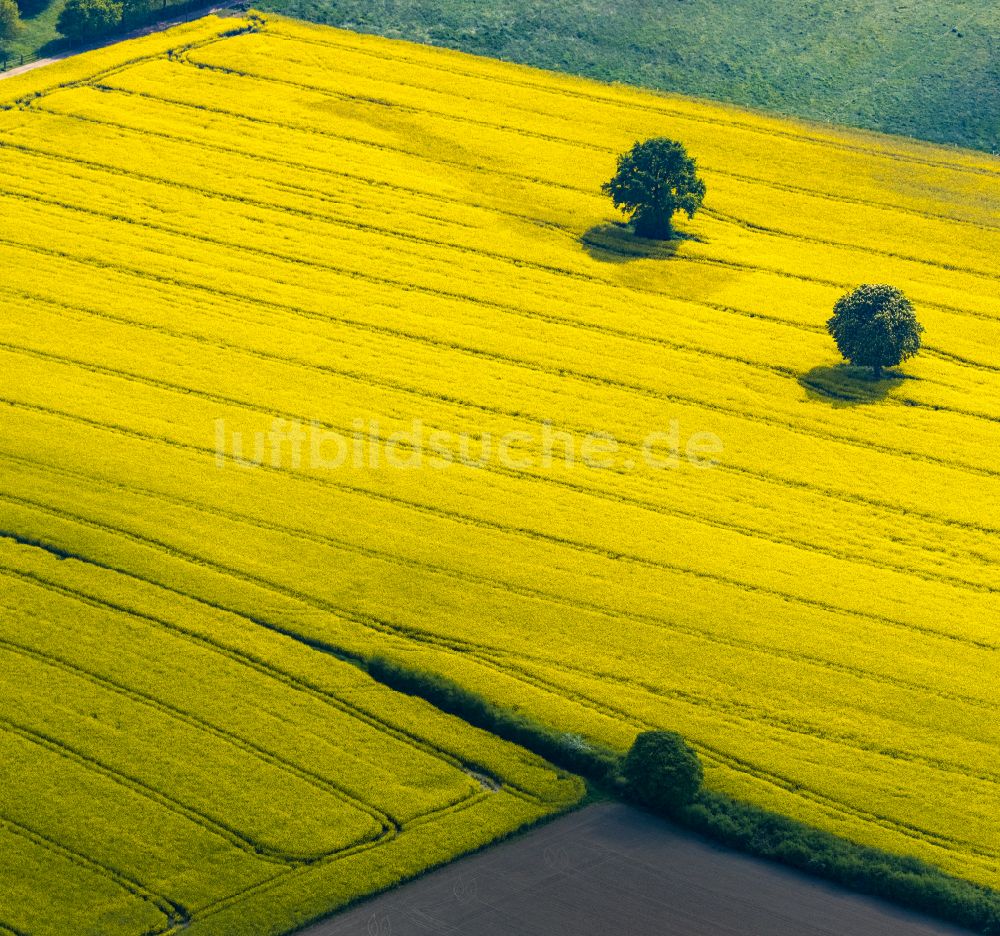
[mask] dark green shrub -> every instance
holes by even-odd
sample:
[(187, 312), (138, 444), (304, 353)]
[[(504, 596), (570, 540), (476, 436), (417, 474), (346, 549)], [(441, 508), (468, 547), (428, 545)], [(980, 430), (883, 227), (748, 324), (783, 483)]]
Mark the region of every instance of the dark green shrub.
[(123, 4), (114, 0), (68, 0), (57, 21), (57, 29), (71, 41), (78, 42), (98, 38), (116, 30), (122, 24)]
[(396, 690), (425, 699), (436, 707), (469, 723), (525, 748), (546, 759), (559, 768), (580, 775), (603, 785), (614, 785), (618, 775), (620, 760), (617, 754), (588, 743), (578, 736), (554, 731), (524, 716), (502, 709), (444, 677), (405, 669), (384, 658), (375, 658), (367, 662), (366, 669), (375, 680)]
[(623, 762), (622, 769), (629, 793), (640, 803), (657, 812), (673, 816), (693, 801), (702, 786), (703, 768), (696, 753), (678, 733), (666, 731), (649, 731), (639, 734)]
[(941, 917), (984, 934), (1000, 934), (1000, 894), (951, 876), (914, 858), (895, 855), (857, 844), (804, 824), (704, 789), (678, 817), (683, 824), (724, 844), (822, 877), (860, 892), (891, 900), (908, 907)]

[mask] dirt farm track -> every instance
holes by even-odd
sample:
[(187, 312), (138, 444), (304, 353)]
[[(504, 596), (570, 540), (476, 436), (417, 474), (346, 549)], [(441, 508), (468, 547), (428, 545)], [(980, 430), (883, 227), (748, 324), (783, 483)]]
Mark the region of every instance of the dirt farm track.
[(301, 936), (614, 936), (960, 936), (965, 932), (845, 891), (777, 866), (714, 846), (636, 810), (617, 804), (600, 804), (563, 817), (521, 837), (441, 869), (302, 932)]

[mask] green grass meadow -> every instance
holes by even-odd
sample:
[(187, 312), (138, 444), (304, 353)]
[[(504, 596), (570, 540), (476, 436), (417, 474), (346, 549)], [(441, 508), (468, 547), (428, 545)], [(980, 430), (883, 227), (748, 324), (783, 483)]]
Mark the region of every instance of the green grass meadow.
[(26, 10), (22, 9), (22, 32), (14, 39), (0, 43), (0, 66), (5, 60), (10, 68), (19, 64), (22, 57), (26, 60), (45, 55), (57, 50), (62, 38), (55, 26), (66, 0), (51, 0), (51, 2), (41, 3)]

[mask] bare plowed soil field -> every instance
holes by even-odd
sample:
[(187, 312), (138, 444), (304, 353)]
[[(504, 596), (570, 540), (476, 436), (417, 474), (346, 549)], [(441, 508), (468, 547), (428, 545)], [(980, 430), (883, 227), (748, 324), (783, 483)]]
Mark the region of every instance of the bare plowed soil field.
[(302, 936), (565, 936), (834, 936), (959, 936), (966, 931), (931, 922), (881, 903), (819, 882), (782, 867), (717, 847), (644, 813), (622, 805), (602, 804), (565, 816), (523, 836), (432, 873), (304, 932)]

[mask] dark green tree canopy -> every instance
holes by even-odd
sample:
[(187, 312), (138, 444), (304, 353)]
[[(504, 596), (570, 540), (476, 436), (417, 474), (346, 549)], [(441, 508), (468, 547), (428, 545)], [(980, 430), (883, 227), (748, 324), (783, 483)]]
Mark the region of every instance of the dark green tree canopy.
[(639, 802), (658, 812), (673, 813), (692, 802), (701, 787), (703, 779), (703, 768), (696, 753), (678, 733), (667, 731), (648, 731), (639, 734), (623, 762), (622, 770), (630, 793)]
[(688, 154), (681, 143), (665, 138), (655, 138), (644, 142), (637, 142), (630, 151), (619, 157), (617, 170), (613, 178), (602, 186), (602, 190), (612, 197), (615, 206), (628, 214), (639, 236), (655, 239), (669, 239), (672, 233), (672, 217), (678, 211), (684, 211), (690, 218), (701, 207), (706, 191), (705, 183), (696, 175), (696, 163)]
[(842, 355), (853, 364), (872, 368), (876, 379), (881, 376), (883, 368), (895, 366), (916, 354), (920, 347), (923, 327), (917, 320), (913, 306), (903, 293), (893, 286), (881, 284), (865, 284), (844, 296), (834, 305), (834, 313), (827, 323), (828, 331), (835, 340)]
[(21, 31), (21, 23), (19, 9), (15, 0), (0, 0), (0, 40), (12, 39)]
[(65, 36), (74, 41), (93, 39), (110, 33), (122, 23), (123, 4), (114, 0), (68, 0), (57, 21), (57, 29)]

